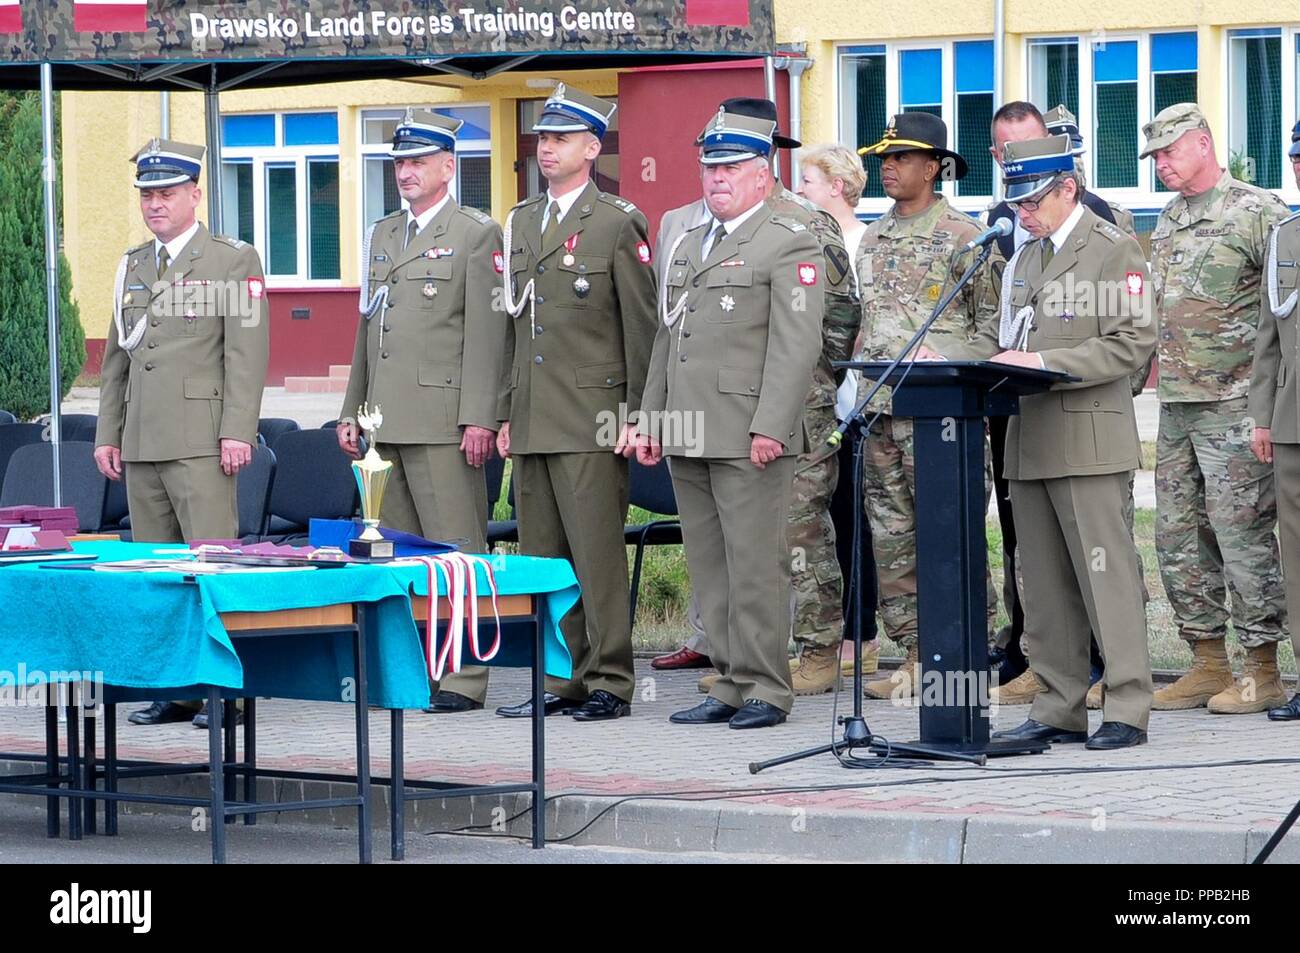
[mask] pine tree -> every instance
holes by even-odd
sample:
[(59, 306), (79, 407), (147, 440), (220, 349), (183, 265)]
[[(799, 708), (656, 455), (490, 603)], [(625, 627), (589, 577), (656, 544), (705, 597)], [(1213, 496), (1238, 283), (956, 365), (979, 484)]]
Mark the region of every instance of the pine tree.
[[(43, 198), (40, 101), (35, 93), (0, 93), (0, 250), (0, 378), (0, 406), (22, 419), (32, 419), (50, 410)], [(85, 341), (77, 304), (72, 297), (72, 276), (66, 258), (60, 253), (58, 281), (60, 329), (59, 344), (61, 396), (66, 396), (86, 360)]]

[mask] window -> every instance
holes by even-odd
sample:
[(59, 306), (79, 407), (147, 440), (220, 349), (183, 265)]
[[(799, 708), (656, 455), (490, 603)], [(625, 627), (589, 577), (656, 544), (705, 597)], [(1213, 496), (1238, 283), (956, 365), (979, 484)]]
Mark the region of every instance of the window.
[[(968, 175), (957, 182), (937, 182), (939, 189), (966, 211), (977, 212), (992, 194), (993, 164), (989, 151), (989, 126), (994, 108), (993, 95), (993, 45), (991, 40), (965, 40), (896, 45), (860, 45), (840, 47), (838, 73), (841, 140), (855, 147), (877, 142), (891, 115), (901, 112), (924, 111), (943, 119), (948, 129), (950, 147), (961, 154), (969, 166)], [(866, 211), (883, 210), (889, 203), (878, 178), (879, 160), (867, 159), (868, 183), (863, 195)]]
[[(886, 55), (884, 45), (848, 47), (841, 50), (839, 70), (842, 138), (852, 149), (877, 142), (887, 122), (889, 113), (886, 95)], [(865, 198), (886, 198), (878, 176), (869, 176), (864, 193)]]
[(340, 278), (338, 132), (336, 112), (316, 112), (222, 116), (222, 190), (223, 226), (226, 232), (257, 246), (268, 277), (282, 281), (336, 281)]
[[(434, 112), (464, 121), (457, 137), (457, 169), (449, 191), (460, 204), (491, 214), (490, 106), (471, 106), (437, 107)], [(375, 221), (403, 207), (397, 190), (390, 151), (391, 143), (397, 124), (405, 113), (404, 109), (366, 110), (362, 116), (361, 146), (363, 169), (363, 220), (366, 228)]]
[[(1196, 33), (1191, 32), (1152, 35), (1150, 42), (1152, 117), (1172, 104), (1198, 101)], [(1156, 175), (1154, 179), (1155, 191), (1162, 192), (1169, 191)]]
[(1074, 115), (1079, 116), (1079, 42), (1077, 37), (1031, 39), (1029, 49), (1029, 98), (1040, 110), (1045, 111), (1063, 103)]
[(990, 152), (990, 126), (995, 109), (994, 96), (993, 41), (954, 42), (955, 66), (955, 149), (968, 163), (969, 173), (957, 183), (958, 195), (990, 196), (993, 192), (993, 160)]
[(1098, 42), (1093, 44), (1093, 111), (1095, 119), (1092, 139), (1096, 174), (1092, 180), (1098, 188), (1135, 188), (1138, 184), (1138, 70), (1136, 41)]
[(1229, 167), (1234, 174), (1264, 188), (1276, 189), (1281, 187), (1282, 130), (1281, 31), (1274, 29), (1232, 31), (1229, 40)]

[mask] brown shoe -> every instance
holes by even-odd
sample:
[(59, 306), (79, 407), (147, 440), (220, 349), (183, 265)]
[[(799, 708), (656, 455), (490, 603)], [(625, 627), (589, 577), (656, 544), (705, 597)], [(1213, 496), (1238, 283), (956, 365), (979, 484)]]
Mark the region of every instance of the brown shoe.
[(1041, 684), (1031, 669), (1027, 669), (1023, 673), (1004, 685), (996, 686), (990, 690), (990, 703), (1005, 706), (1030, 705), (1042, 688)]
[(720, 673), (714, 672), (700, 678), (697, 684), (698, 691), (703, 694), (709, 694), (712, 688), (718, 681), (721, 677)]
[(822, 694), (834, 690), (839, 674), (838, 660), (840, 651), (839, 644), (829, 646), (817, 647), (805, 646), (798, 659), (791, 659), (793, 693), (798, 696)]
[(708, 656), (694, 651), (685, 646), (674, 652), (654, 657), (650, 663), (652, 668), (658, 670), (674, 670), (712, 667), (712, 662)]
[(1241, 677), (1228, 688), (1210, 698), (1207, 703), (1208, 710), (1213, 713), (1226, 714), (1242, 714), (1263, 712), (1286, 704), (1287, 698), (1277, 665), (1277, 642), (1246, 649), (1246, 656)]
[(918, 694), (918, 684), (920, 673), (917, 646), (909, 648), (906, 661), (896, 670), (887, 677), (865, 683), (862, 690), (866, 697), (876, 699), (896, 699), (911, 698)]
[(1210, 699), (1234, 686), (1224, 639), (1191, 641), (1191, 647), (1195, 657), (1190, 669), (1174, 683), (1154, 692), (1152, 706), (1153, 710), (1183, 710), (1205, 707)]

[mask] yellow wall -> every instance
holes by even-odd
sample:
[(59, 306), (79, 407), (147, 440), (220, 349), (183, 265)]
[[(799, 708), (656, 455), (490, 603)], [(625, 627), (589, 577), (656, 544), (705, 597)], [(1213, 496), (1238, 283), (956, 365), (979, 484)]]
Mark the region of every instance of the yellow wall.
[[(65, 243), (88, 337), (102, 337), (109, 321), (112, 277), (121, 251), (147, 237), (136, 208), (127, 156), (159, 130), (159, 94), (69, 93), (63, 95)], [(516, 194), (515, 156), (517, 100), (545, 96), (546, 89), (526, 84), (541, 74), (504, 74), (481, 82), (430, 73), (428, 79), (335, 84), (297, 88), (232, 91), (221, 98), (224, 113), (338, 108), (340, 124), (340, 210), (342, 282), (355, 285), (359, 237), (359, 113), (362, 108), (411, 104), (488, 103), (493, 141), (493, 215), (502, 221)], [(1201, 102), (1216, 133), (1226, 129), (1226, 104), (1223, 99), (1222, 52), (1226, 28), (1280, 24), (1281, 6), (1271, 0), (1162, 0), (1158, 3), (1137, 3), (1132, 0), (1007, 0), (1004, 94), (1007, 99), (1025, 97), (1023, 62), (1025, 37), (1056, 33), (1087, 35), (1109, 31), (1185, 28), (1198, 30)], [(991, 36), (994, 0), (902, 4), (877, 0), (774, 0), (778, 43), (805, 43), (815, 66), (803, 74), (801, 139), (810, 143), (834, 139), (838, 133), (835, 97), (835, 43)], [(171, 98), (172, 138), (203, 142), (202, 97), (196, 93), (174, 93)], [(617, 93), (617, 75), (613, 70), (590, 73), (548, 74), (601, 96)], [(1227, 135), (1218, 135), (1221, 152)]]

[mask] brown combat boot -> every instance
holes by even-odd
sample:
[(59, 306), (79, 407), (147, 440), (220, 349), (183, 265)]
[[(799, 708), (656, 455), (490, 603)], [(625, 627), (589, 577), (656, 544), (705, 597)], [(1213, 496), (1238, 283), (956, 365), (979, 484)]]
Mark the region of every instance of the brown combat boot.
[(1173, 684), (1155, 691), (1152, 706), (1153, 710), (1182, 710), (1204, 707), (1212, 697), (1232, 687), (1233, 683), (1232, 673), (1227, 657), (1225, 641), (1221, 639), (1192, 641), (1191, 645), (1194, 655), (1192, 667)]
[[(864, 641), (862, 647), (862, 671), (864, 675), (875, 674), (878, 670), (878, 666), (880, 651), (879, 640), (874, 640)], [(841, 673), (848, 678), (852, 678), (854, 669), (853, 663), (851, 642), (844, 642), (841, 659)]]
[(1099, 710), (1103, 708), (1105, 692), (1103, 680), (1099, 680), (1090, 687), (1086, 697), (1086, 707), (1091, 710)]
[(804, 646), (799, 657), (790, 659), (793, 693), (797, 696), (822, 694), (833, 690), (838, 676), (839, 644), (829, 646)]
[(1248, 649), (1241, 677), (1227, 689), (1208, 699), (1207, 707), (1210, 712), (1222, 714), (1241, 714), (1262, 712), (1286, 704), (1287, 697), (1281, 681), (1277, 663), (1277, 642)]
[(862, 690), (866, 697), (876, 699), (892, 699), (911, 698), (918, 694), (918, 683), (920, 672), (917, 647), (913, 645), (908, 651), (907, 659), (901, 666), (887, 677), (865, 683)]
[(1004, 685), (999, 685), (991, 689), (989, 693), (991, 704), (1008, 706), (1025, 705), (1031, 704), (1038, 693), (1043, 689), (1032, 669), (1027, 669), (1023, 673)]

